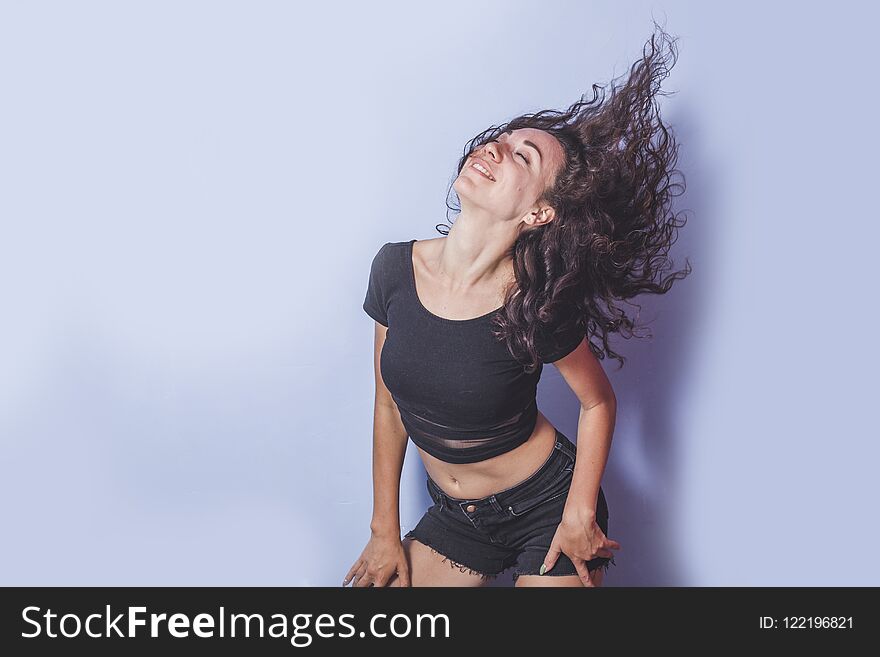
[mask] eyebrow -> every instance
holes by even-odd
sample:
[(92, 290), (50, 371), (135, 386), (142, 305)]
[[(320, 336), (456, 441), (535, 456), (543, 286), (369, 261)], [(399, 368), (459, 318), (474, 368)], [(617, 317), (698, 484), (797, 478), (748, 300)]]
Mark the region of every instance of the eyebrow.
[[(543, 156), (540, 150), (534, 143), (529, 140), (524, 140), (523, 143), (525, 146), (532, 147), (538, 154), (539, 158), (543, 161)], [(512, 130), (506, 130), (503, 134), (512, 134)]]

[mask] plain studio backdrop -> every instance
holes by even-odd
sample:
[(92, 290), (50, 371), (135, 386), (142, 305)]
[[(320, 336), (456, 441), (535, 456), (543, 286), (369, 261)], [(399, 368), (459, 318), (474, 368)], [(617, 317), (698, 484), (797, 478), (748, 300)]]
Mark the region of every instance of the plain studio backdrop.
[[(640, 299), (654, 338), (613, 342), (630, 362), (603, 361), (621, 405), (604, 485), (610, 509), (610, 537), (623, 544), (605, 585), (880, 585), (877, 496), (875, 252), (878, 241), (875, 31), (880, 12), (866, 3), (842, 2), (811, 9), (794, 2), (549, 2), (336, 3), (242, 2), (0, 3), (0, 298), (0, 525), (0, 585), (338, 585), (368, 540), (372, 503), (373, 321), (361, 310), (371, 258), (384, 242), (437, 237), (436, 225), (447, 221), (446, 194), (465, 142), (486, 127), (525, 112), (564, 107), (630, 68), (658, 22), (678, 40), (679, 60), (664, 83), (663, 118), (676, 132), (688, 192), (674, 201), (689, 220), (671, 254), (680, 268), (688, 257), (694, 272), (665, 296)], [(577, 401), (554, 366), (546, 366), (538, 406), (569, 437), (577, 436)], [(401, 531), (412, 528), (430, 502), (418, 453), (410, 443), (402, 480)]]

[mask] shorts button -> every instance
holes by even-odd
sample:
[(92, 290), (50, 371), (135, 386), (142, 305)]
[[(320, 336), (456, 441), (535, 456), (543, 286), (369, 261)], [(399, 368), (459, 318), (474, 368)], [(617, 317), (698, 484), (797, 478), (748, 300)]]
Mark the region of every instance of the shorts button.
[(467, 506), (466, 509), (469, 512), (474, 512), (476, 509), (475, 505), (471, 504)]

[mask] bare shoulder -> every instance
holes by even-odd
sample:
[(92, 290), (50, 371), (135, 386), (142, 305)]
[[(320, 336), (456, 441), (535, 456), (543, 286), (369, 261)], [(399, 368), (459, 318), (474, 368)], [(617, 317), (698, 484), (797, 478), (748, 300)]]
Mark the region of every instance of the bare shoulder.
[(413, 253), (418, 255), (431, 257), (432, 255), (436, 254), (441, 242), (446, 237), (437, 237), (433, 238), (416, 240), (413, 245)]

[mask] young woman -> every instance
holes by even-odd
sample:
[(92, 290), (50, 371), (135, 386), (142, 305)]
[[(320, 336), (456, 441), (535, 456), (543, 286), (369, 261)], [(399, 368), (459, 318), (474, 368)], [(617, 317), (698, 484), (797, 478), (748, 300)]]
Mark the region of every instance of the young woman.
[[(660, 119), (655, 97), (676, 56), (675, 43), (660, 29), (659, 44), (655, 34), (623, 85), (590, 100), (581, 99), (565, 112), (546, 111), (520, 117), (476, 136), (464, 151), (453, 186), (461, 209), (446, 237), (385, 243), (373, 259), (364, 309), (375, 321), (375, 404), (373, 430), (374, 504), (370, 540), (343, 580), (356, 586), (479, 586), (511, 567), (516, 586), (598, 586), (621, 544), (608, 537), (609, 508), (600, 484), (610, 451), (616, 412), (616, 397), (599, 361), (607, 355), (625, 361), (608, 346), (609, 333), (632, 337), (635, 323), (614, 303), (644, 292), (663, 294), (690, 269), (659, 277), (669, 263), (667, 252), (681, 223), (667, 213), (677, 146)], [(555, 428), (535, 405), (536, 389), (544, 363), (554, 363), (582, 405), (575, 442)], [(426, 485), (434, 504), (401, 540), (399, 516), (399, 484), (408, 436), (418, 448), (428, 475)]]

